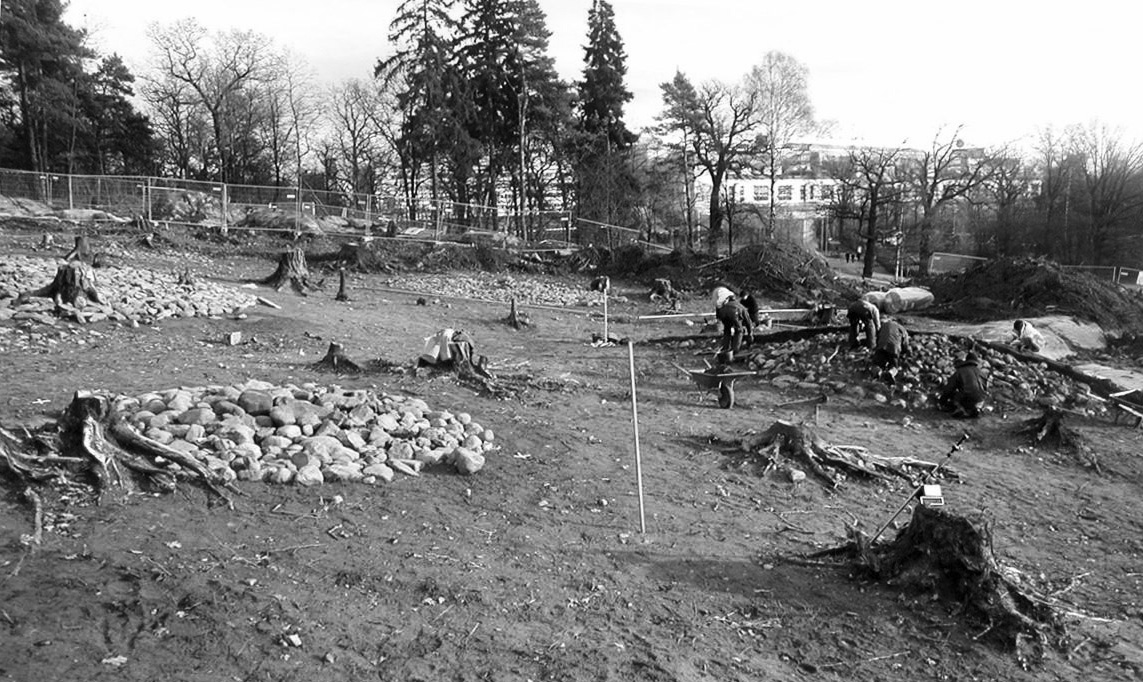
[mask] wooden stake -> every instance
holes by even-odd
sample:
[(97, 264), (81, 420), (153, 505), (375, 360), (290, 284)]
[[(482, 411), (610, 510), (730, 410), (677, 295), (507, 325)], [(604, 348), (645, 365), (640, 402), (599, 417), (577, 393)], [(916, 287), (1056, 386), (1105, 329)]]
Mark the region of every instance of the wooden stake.
[(608, 279), (604, 284), (603, 293), (603, 335), (604, 343), (609, 343), (608, 313), (609, 281)]
[(636, 475), (639, 509), (640, 532), (646, 535), (644, 500), (641, 469), (641, 455), (639, 439), (634, 359), (633, 348), (633, 343), (628, 340), (632, 412), (636, 470)]

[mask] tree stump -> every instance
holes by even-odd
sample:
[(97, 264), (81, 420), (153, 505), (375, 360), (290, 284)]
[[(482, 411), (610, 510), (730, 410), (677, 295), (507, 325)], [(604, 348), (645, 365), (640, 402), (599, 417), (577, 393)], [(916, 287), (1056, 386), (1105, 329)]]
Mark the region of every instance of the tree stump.
[(935, 507), (917, 505), (910, 522), (891, 542), (871, 546), (859, 536), (850, 547), (856, 551), (858, 563), (876, 579), (928, 594), (937, 593), (944, 601), (962, 606), (968, 613), (989, 626), (986, 634), (1005, 643), (1018, 646), (1030, 636), (1041, 644), (1047, 635), (1063, 636), (1063, 625), (1057, 613), (1046, 600), (1021, 583), (1020, 574), (999, 564), (992, 550), (992, 535), (989, 527)]
[(306, 262), (305, 250), (300, 247), (296, 247), (283, 252), (280, 257), (275, 272), (267, 278), (257, 281), (257, 283), (273, 287), (276, 291), (280, 291), (289, 285), (301, 295), (307, 295), (308, 291), (318, 288), (309, 282), (309, 274)]
[(340, 373), (357, 373), (362, 371), (362, 367), (352, 360), (345, 354), (344, 347), (339, 343), (331, 342), (324, 357), (313, 365), (316, 369), (329, 370)]
[(1063, 420), (1065, 412), (1055, 407), (1047, 407), (1039, 418), (1025, 420), (1018, 432), (1022, 435), (1030, 436), (1035, 445), (1047, 445), (1054, 448), (1075, 451), (1082, 446), (1082, 437), (1076, 432), (1065, 425)]
[[(179, 477), (197, 480), (232, 506), (232, 501), (223, 489), (227, 484), (223, 478), (207, 469), (205, 465), (191, 456), (146, 437), (125, 421), (113, 408), (110, 397), (80, 390), (74, 396), (59, 421), (59, 442), (64, 454), (88, 462), (96, 480), (96, 489), (100, 498), (109, 491), (124, 495), (141, 483), (161, 491), (172, 491)], [(171, 462), (180, 466), (176, 471), (167, 467)]]
[(344, 267), (339, 268), (339, 288), (334, 300), (345, 302), (350, 301), (347, 291), (347, 280), (346, 271)]
[(849, 475), (887, 480), (898, 477), (912, 482), (917, 474), (933, 470), (938, 464), (909, 457), (893, 457), (877, 455), (861, 447), (834, 445), (825, 442), (806, 426), (778, 419), (762, 433), (748, 435), (740, 441), (739, 449), (762, 457), (767, 471), (775, 466), (781, 455), (800, 468), (807, 470), (834, 489)]
[(531, 323), (526, 313), (522, 313), (518, 312), (515, 297), (511, 298), (510, 311), (507, 317), (503, 319), (504, 322), (515, 329), (519, 330), (530, 325)]
[(48, 285), (39, 289), (23, 293), (18, 298), (19, 303), (33, 297), (44, 297), (52, 299), (58, 312), (65, 304), (81, 309), (86, 301), (102, 305), (103, 301), (96, 287), (94, 273), (89, 265), (81, 261), (70, 261), (59, 266), (52, 282)]
[(74, 248), (65, 255), (64, 260), (69, 262), (74, 259), (86, 262), (91, 262), (93, 254), (87, 235), (80, 235), (75, 237)]

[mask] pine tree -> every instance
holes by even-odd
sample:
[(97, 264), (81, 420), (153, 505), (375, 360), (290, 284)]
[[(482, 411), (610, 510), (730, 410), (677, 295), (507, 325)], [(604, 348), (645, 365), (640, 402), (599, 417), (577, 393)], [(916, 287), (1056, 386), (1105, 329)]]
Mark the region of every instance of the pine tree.
[(397, 100), (404, 117), (397, 151), (402, 161), (402, 176), (411, 216), (416, 219), (416, 202), (422, 169), (428, 167), (431, 196), (435, 205), (442, 184), (439, 175), (442, 157), (457, 142), (458, 114), (453, 105), (465, 99), (457, 97), (455, 91), (461, 81), (456, 73), (451, 44), (459, 25), (452, 15), (456, 0), (403, 0), (389, 28), (389, 41), (398, 47), (395, 53), (376, 64), (374, 74), (388, 83), (402, 81)]
[(627, 70), (623, 42), (615, 26), (613, 9), (607, 0), (595, 0), (589, 14), (588, 44), (585, 48), (583, 80), (579, 85), (582, 130), (590, 135), (606, 135), (613, 150), (625, 150), (638, 138), (627, 129), (623, 121), (623, 107), (633, 96), (623, 83)]
[(83, 76), (83, 60), (93, 55), (83, 44), (84, 34), (66, 24), (62, 19), (64, 4), (61, 0), (12, 0), (6, 3), (0, 30), (0, 72), (15, 95), (18, 119), (13, 126), (22, 147), (13, 151), (18, 165), (38, 171), (53, 170), (70, 151), (70, 137), (79, 125), (77, 87)]
[(608, 223), (637, 221), (638, 188), (628, 152), (638, 137), (627, 129), (623, 119), (623, 108), (633, 95), (625, 88), (626, 58), (622, 40), (615, 26), (612, 6), (605, 0), (595, 0), (588, 16), (588, 43), (585, 47), (584, 79), (579, 83), (579, 117), (578, 134), (573, 143), (576, 166), (577, 207), (582, 217)]

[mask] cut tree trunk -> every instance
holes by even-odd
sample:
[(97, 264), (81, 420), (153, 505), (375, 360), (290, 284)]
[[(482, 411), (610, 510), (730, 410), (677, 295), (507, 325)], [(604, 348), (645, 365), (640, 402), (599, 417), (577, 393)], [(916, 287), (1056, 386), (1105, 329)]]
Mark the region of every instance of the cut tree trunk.
[(19, 297), (20, 302), (32, 297), (45, 297), (53, 299), (58, 312), (64, 304), (80, 308), (87, 302), (102, 304), (102, 299), (95, 285), (95, 279), (92, 267), (81, 261), (70, 261), (59, 266), (52, 282), (43, 288), (23, 293)]
[(806, 469), (833, 488), (839, 486), (848, 475), (889, 480), (894, 476), (913, 481), (917, 474), (930, 471), (936, 467), (935, 463), (907, 457), (889, 457), (872, 454), (862, 447), (832, 445), (825, 442), (806, 426), (778, 420), (760, 434), (752, 434), (740, 440), (739, 448), (749, 454), (762, 457), (766, 471), (777, 466), (781, 457), (785, 457), (793, 466)]
[(984, 634), (1010, 645), (1021, 646), (1033, 637), (1036, 645), (1043, 644), (1048, 636), (1063, 637), (1064, 631), (1060, 616), (1046, 598), (1036, 595), (1023, 581), (1019, 573), (1000, 564), (993, 553), (993, 538), (989, 527), (935, 507), (916, 505), (910, 523), (891, 542), (870, 545), (864, 536), (854, 531), (852, 541), (847, 545), (811, 555), (849, 554), (875, 579), (892, 583), (907, 590), (937, 595), (947, 602), (959, 606), (989, 628)]
[(299, 247), (295, 247), (283, 252), (279, 259), (277, 268), (273, 274), (257, 283), (270, 286), (279, 291), (288, 286), (293, 287), (300, 295), (307, 295), (308, 291), (318, 288), (309, 282), (309, 274), (306, 262), (305, 251)]
[(509, 314), (503, 321), (508, 325), (518, 330), (530, 325), (531, 323), (526, 313), (522, 313), (518, 312), (515, 298), (513, 297), (511, 301)]
[(1078, 450), (1082, 444), (1082, 437), (1076, 432), (1064, 424), (1065, 411), (1053, 407), (1047, 407), (1039, 418), (1025, 420), (1018, 433), (1029, 436), (1035, 445), (1045, 445), (1059, 449)]
[[(103, 395), (79, 390), (65, 410), (59, 422), (60, 444), (64, 453), (87, 461), (96, 481), (96, 489), (100, 499), (106, 493), (114, 493), (122, 497), (142, 483), (160, 491), (168, 492), (174, 489), (178, 477), (195, 479), (233, 508), (232, 500), (224, 491), (226, 480), (189, 455), (146, 437), (125, 421), (112, 407), (111, 399)], [(171, 463), (178, 464), (178, 469), (168, 468)]]
[(75, 237), (73, 249), (65, 255), (64, 260), (67, 261), (78, 260), (91, 263), (93, 254), (87, 235), (81, 235)]
[(350, 300), (347, 291), (347, 277), (345, 267), (339, 269), (339, 288), (334, 300), (346, 302)]
[(357, 373), (362, 371), (362, 367), (348, 357), (345, 353), (344, 347), (339, 343), (331, 342), (324, 358), (315, 363), (314, 367), (318, 369), (329, 370), (340, 373)]

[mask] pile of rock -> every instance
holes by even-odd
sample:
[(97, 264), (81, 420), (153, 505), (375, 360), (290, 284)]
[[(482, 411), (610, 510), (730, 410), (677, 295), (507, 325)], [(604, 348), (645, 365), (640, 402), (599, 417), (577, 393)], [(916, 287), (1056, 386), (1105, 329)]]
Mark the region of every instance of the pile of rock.
[(596, 305), (602, 304), (602, 293), (588, 290), (586, 278), (579, 288), (557, 279), (536, 276), (518, 277), (492, 273), (454, 274), (447, 275), (407, 273), (386, 282), (391, 287), (452, 297), (468, 298), (508, 302), (514, 298), (521, 304), (545, 305), (558, 307)]
[[(177, 284), (178, 275), (174, 272), (165, 273), (132, 267), (95, 268), (95, 286), (105, 304), (87, 303), (78, 316), (86, 322), (110, 320), (148, 324), (170, 317), (221, 316), (234, 313), (257, 302), (255, 296), (232, 287), (200, 280), (192, 284)], [(11, 255), (0, 260), (0, 321), (8, 319), (40, 319), (54, 312), (54, 303), (48, 298), (31, 298), (17, 306), (16, 298), (20, 293), (40, 288), (51, 282), (61, 261), (57, 260)]]
[(175, 389), (116, 399), (114, 410), (147, 437), (192, 456), (227, 479), (258, 480), (278, 484), (314, 485), (332, 481), (372, 483), (392, 481), (396, 472), (415, 476), (425, 467), (446, 464), (467, 475), (481, 470), (487, 453), (494, 449), (494, 432), (474, 422), (468, 414), (431, 409), (423, 400), (311, 384), (278, 386), (253, 379), (243, 384)]
[[(913, 334), (911, 352), (904, 358), (892, 385), (881, 378), (880, 373), (872, 369), (867, 349), (849, 350), (847, 339), (841, 334), (833, 333), (806, 339), (762, 346), (750, 359), (750, 368), (758, 371), (774, 386), (824, 393), (842, 393), (910, 409), (926, 408), (954, 370), (956, 358), (966, 352), (966, 342), (938, 334)], [(990, 377), (990, 395), (993, 402), (1014, 405), (1063, 406), (1086, 413), (1101, 413), (1106, 409), (1093, 397), (1087, 386), (1051, 370), (1042, 362), (1026, 362), (1013, 356), (984, 347), (976, 347), (974, 351), (979, 357), (981, 370)]]

